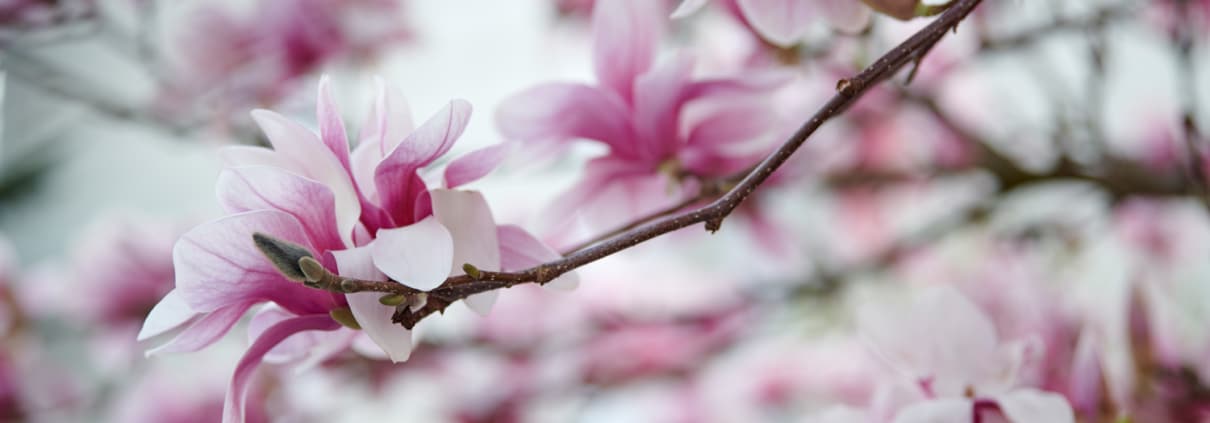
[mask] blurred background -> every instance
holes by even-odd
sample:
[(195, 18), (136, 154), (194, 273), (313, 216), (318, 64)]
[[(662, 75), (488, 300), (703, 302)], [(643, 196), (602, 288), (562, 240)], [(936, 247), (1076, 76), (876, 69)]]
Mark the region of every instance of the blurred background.
[[(248, 416), (255, 421), (804, 421), (838, 404), (862, 408), (872, 401), (882, 368), (864, 349), (853, 318), (860, 305), (900, 298), (924, 286), (952, 285), (980, 307), (1005, 340), (1030, 339), (1036, 349), (1020, 383), (1067, 396), (1082, 422), (1210, 422), (1210, 144), (1210, 2), (1195, 0), (988, 1), (931, 51), (915, 71), (899, 73), (822, 129), (713, 236), (694, 226), (581, 268), (582, 285), (570, 293), (525, 286), (505, 290), (491, 314), (481, 318), (460, 305), (417, 326), (418, 347), (409, 362), (393, 365), (349, 353), (301, 372), (286, 365), (261, 366)], [(268, 0), (264, 1), (10, 0), (0, 2), (0, 68), (4, 72), (0, 190), (0, 421), (218, 422), (228, 377), (248, 341), (239, 329), (205, 352), (147, 357), (134, 337), (149, 309), (173, 286), (171, 245), (186, 229), (222, 215), (214, 197), (222, 145), (268, 145), (247, 112), (264, 107), (313, 124), (316, 81), (327, 73), (346, 122), (355, 128), (369, 110), (377, 75), (402, 91), (419, 120), (458, 97), (473, 103), (474, 115), (453, 155), (507, 141), (497, 128), (498, 107), (505, 98), (546, 81), (592, 82), (591, 0)], [(687, 18), (669, 21), (661, 37), (661, 60), (681, 51), (695, 57), (695, 76), (777, 70), (791, 79), (768, 98), (777, 114), (768, 147), (776, 145), (834, 93), (838, 79), (850, 77), (930, 20), (899, 21), (876, 13), (854, 25), (816, 16), (801, 39), (786, 47), (760, 38), (731, 0), (718, 0)], [(606, 151), (600, 144), (580, 143), (565, 149), (518, 148), (494, 173), (469, 187), (485, 194), (499, 222), (519, 224), (562, 248), (604, 232), (588, 223), (553, 226), (546, 211), (552, 200), (579, 180), (586, 162)]]

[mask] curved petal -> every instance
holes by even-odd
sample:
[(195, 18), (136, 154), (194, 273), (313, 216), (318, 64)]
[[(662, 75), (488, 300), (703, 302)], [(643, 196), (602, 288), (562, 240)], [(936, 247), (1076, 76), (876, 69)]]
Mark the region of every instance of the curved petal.
[(972, 421), (973, 403), (969, 400), (953, 398), (944, 398), (917, 403), (906, 407), (896, 414), (893, 423), (968, 423)]
[(253, 244), (252, 233), (262, 232), (287, 241), (313, 248), (302, 227), (293, 216), (277, 210), (260, 210), (233, 215), (201, 225), (185, 234), (179, 239), (173, 250), (176, 290), (184, 301), (196, 312), (210, 312), (229, 305), (265, 301), (272, 301), (297, 314), (325, 311), (331, 308), (332, 298), (328, 293), (308, 288), (285, 279), (272, 264)]
[(345, 126), (330, 93), (330, 79), (329, 75), (323, 75), (319, 81), (317, 108), (317, 120), (322, 141), (338, 160), (345, 169), (349, 169), (349, 144)]
[(1074, 423), (1075, 421), (1073, 409), (1063, 396), (1058, 394), (1031, 389), (1020, 389), (1001, 396), (995, 399), (1002, 413), (1013, 423), (1039, 422), (1058, 423)]
[(380, 230), (370, 247), (373, 261), (377, 268), (392, 279), (410, 287), (424, 291), (436, 288), (449, 276), (454, 256), (454, 243), (449, 230), (435, 219), (431, 217), (406, 227)]
[(658, 161), (667, 158), (676, 151), (682, 139), (678, 136), (680, 114), (683, 105), (693, 63), (687, 56), (678, 56), (671, 60), (638, 77), (635, 83), (634, 114), (636, 127), (640, 136), (639, 146), (645, 159)]
[(273, 112), (265, 110), (254, 110), (252, 116), (269, 139), (274, 148), (274, 152), (281, 157), (277, 163), (287, 162), (288, 166), (281, 164), (283, 169), (315, 180), (331, 188), (335, 201), (335, 212), (337, 219), (338, 231), (346, 245), (352, 245), (352, 232), (361, 217), (360, 200), (347, 168), (343, 166), (341, 162), (315, 134), (301, 125)]
[(810, 28), (816, 0), (738, 0), (738, 5), (744, 16), (761, 36), (770, 42), (783, 47), (789, 47), (798, 43)]
[(417, 191), (413, 183), (417, 170), (427, 165), (446, 152), (462, 134), (471, 115), (471, 105), (463, 100), (454, 100), (415, 130), (388, 155), (375, 169), (374, 180), (381, 203), (388, 212), (396, 217), (405, 212), (410, 215)]
[(595, 2), (593, 14), (593, 36), (594, 66), (600, 85), (610, 89), (629, 103), (632, 98), (635, 79), (650, 68), (654, 58), (663, 20), (665, 15), (660, 9), (662, 2), (646, 0), (616, 0)]
[(271, 349), (289, 337), (300, 332), (320, 330), (329, 331), (337, 329), (341, 326), (325, 314), (313, 314), (294, 318), (282, 321), (265, 330), (262, 334), (247, 350), (237, 365), (225, 398), (223, 418), (223, 423), (238, 423), (244, 421), (244, 406), (247, 387), (253, 373), (264, 357)]
[(262, 166), (228, 168), (220, 174), (217, 184), (220, 204), (229, 212), (237, 213), (255, 210), (276, 210), (288, 213), (300, 222), (304, 231), (320, 250), (343, 249), (345, 245), (338, 232), (335, 211), (335, 201), (331, 190), (323, 184), (277, 168)]
[(470, 309), (482, 316), (489, 313), (499, 297), (499, 290), (493, 290), (472, 295), (465, 298), (465, 302)]
[(452, 161), (445, 169), (444, 178), (446, 188), (455, 188), (482, 178), (496, 168), (507, 156), (509, 145), (502, 143), (483, 148), (466, 154)]
[[(448, 229), (453, 240), (453, 255), (451, 275), (463, 275), (462, 265), (468, 263), (484, 270), (500, 270), (500, 251), (496, 226), (489, 207), (481, 194), (476, 191), (468, 191), (437, 189), (429, 192), (432, 198), (433, 213), (437, 220)], [(467, 304), (478, 313), (486, 314), (494, 303), (497, 294), (492, 292), (473, 296), (467, 299)]]
[(696, 12), (706, 5), (709, 0), (683, 0), (673, 12), (670, 17), (673, 19), (681, 19)]
[(853, 34), (858, 33), (868, 27), (871, 21), (871, 9), (858, 1), (850, 0), (819, 0), (826, 21), (834, 28), (842, 32)]
[(191, 323), (168, 342), (148, 350), (145, 355), (149, 356), (164, 353), (191, 352), (200, 350), (214, 343), (227, 333), (243, 316), (254, 303), (248, 302), (220, 308), (204, 315)]
[[(390, 321), (396, 307), (384, 306), (377, 300), (384, 294), (369, 292), (345, 294), (351, 310), (365, 334), (369, 336), (393, 362), (405, 361), (410, 355), (412, 348), (411, 331), (395, 324)], [(341, 274), (356, 278), (370, 280), (386, 280), (385, 276), (375, 267), (370, 248), (364, 247), (333, 252)]]
[(873, 351), (894, 368), (908, 376), (913, 383), (922, 378), (930, 378), (935, 392), (939, 395), (961, 395), (967, 386), (998, 380), (1006, 363), (996, 359), (1001, 356), (998, 340), (993, 322), (974, 304), (950, 287), (930, 288), (909, 304), (868, 304), (859, 311), (858, 322), (859, 332), (869, 343)]
[(410, 107), (399, 90), (386, 84), (380, 77), (376, 77), (377, 95), (365, 122), (361, 126), (358, 148), (372, 148), (375, 153), (375, 162), (383, 158), (399, 144), (414, 128)]
[(723, 96), (749, 96), (756, 95), (764, 98), (772, 91), (784, 85), (793, 79), (792, 73), (780, 70), (749, 71), (741, 78), (719, 78), (698, 80), (691, 83), (685, 95), (685, 101), (691, 101), (702, 97)]
[(630, 120), (628, 106), (615, 94), (582, 84), (562, 83), (551, 83), (534, 87), (505, 99), (497, 110), (496, 119), (501, 133), (509, 139), (529, 142), (542, 141), (562, 141), (576, 139), (587, 139), (603, 142), (610, 146), (615, 154), (634, 158), (636, 152), (636, 133)]
[(139, 342), (168, 332), (183, 325), (198, 315), (183, 300), (176, 290), (171, 290), (153, 307), (146, 318), (140, 331), (136, 337)]
[[(501, 262), (501, 271), (516, 271), (525, 269), (542, 263), (560, 258), (560, 254), (520, 227), (513, 225), (502, 225), (497, 228), (497, 235), (500, 244)], [(554, 289), (569, 290), (576, 288), (579, 283), (579, 276), (574, 272), (568, 272), (549, 282), (545, 285)]]

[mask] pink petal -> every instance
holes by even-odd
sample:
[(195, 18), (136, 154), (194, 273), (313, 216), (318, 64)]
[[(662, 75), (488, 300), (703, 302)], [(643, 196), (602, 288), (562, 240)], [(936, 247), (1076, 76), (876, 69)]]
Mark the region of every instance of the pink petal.
[(349, 170), (349, 144), (345, 127), (342, 119), (331, 96), (330, 89), (330, 79), (329, 75), (323, 75), (319, 83), (317, 109), (317, 121), (323, 142), (345, 168)]
[(834, 28), (845, 33), (856, 34), (868, 27), (871, 20), (871, 10), (864, 4), (858, 1), (850, 0), (817, 0), (822, 9), (826, 21)]
[(993, 323), (980, 309), (951, 287), (929, 288), (910, 304), (868, 304), (859, 311), (858, 330), (877, 354), (895, 369), (912, 377), (911, 383), (917, 383), (919, 379), (931, 379), (933, 390), (939, 395), (961, 395), (968, 386), (999, 380), (1005, 367)]
[(638, 77), (635, 83), (634, 115), (636, 128), (641, 136), (639, 146), (642, 152), (640, 157), (657, 162), (670, 156), (677, 150), (682, 140), (678, 135), (680, 114), (685, 98), (685, 94), (693, 62), (686, 56), (678, 56), (673, 59)]
[(214, 343), (227, 333), (244, 315), (253, 304), (252, 302), (246, 302), (223, 307), (206, 314), (195, 320), (173, 337), (170, 341), (148, 350), (145, 355), (149, 356), (164, 353), (191, 352), (200, 350)]
[(892, 423), (971, 423), (973, 413), (973, 403), (969, 400), (953, 398), (944, 398), (917, 403), (906, 407), (897, 413)]
[(444, 176), (446, 188), (455, 188), (482, 178), (496, 168), (507, 156), (509, 145), (503, 143), (486, 147), (466, 154), (452, 161), (445, 169)]
[(430, 217), (414, 224), (400, 228), (379, 230), (374, 241), (371, 245), (371, 254), (376, 267), (392, 279), (415, 289), (426, 291), (436, 288), (449, 277), (454, 255), (454, 242), (449, 230), (434, 218)]
[[(462, 265), (468, 263), (482, 270), (499, 270), (501, 258), (496, 226), (491, 211), (482, 195), (476, 191), (466, 191), (437, 189), (430, 191), (434, 216), (444, 227), (448, 229), (453, 241), (452, 269), (449, 274), (454, 275), (464, 274)], [(469, 297), (467, 303), (474, 310), (484, 315), (494, 302), (494, 294)]]
[[(513, 225), (502, 225), (497, 228), (497, 235), (500, 244), (501, 260), (501, 271), (517, 271), (560, 258), (560, 254), (520, 227)], [(549, 282), (546, 286), (557, 289), (564, 290), (574, 289), (579, 283), (578, 273), (568, 272)]]
[(348, 171), (315, 134), (298, 124), (276, 113), (265, 110), (256, 110), (251, 113), (274, 147), (274, 152), (282, 157), (277, 162), (289, 162), (288, 166), (280, 165), (283, 169), (315, 180), (331, 188), (335, 200), (338, 231), (346, 244), (351, 244), (352, 231), (359, 221), (361, 212), (359, 198)]
[[(362, 329), (394, 363), (404, 361), (410, 356), (412, 348), (412, 340), (410, 331), (391, 322), (395, 308), (383, 305), (377, 301), (384, 294), (368, 292), (345, 294), (350, 308)], [(341, 275), (369, 280), (385, 280), (386, 276), (375, 267), (370, 247), (331, 252), (335, 256)]]
[(704, 97), (754, 96), (767, 97), (770, 92), (784, 85), (793, 79), (793, 73), (779, 70), (766, 70), (764, 71), (749, 71), (741, 78), (727, 78), (705, 79), (693, 82), (688, 89), (686, 95), (686, 102)]
[(229, 169), (221, 173), (218, 180), (219, 201), (228, 212), (235, 213), (256, 210), (276, 210), (288, 213), (300, 222), (309, 239), (313, 240), (320, 250), (342, 249), (346, 246), (337, 232), (334, 200), (332, 192), (328, 187), (316, 181), (272, 167), (255, 166)]
[(376, 153), (375, 161), (381, 160), (415, 129), (410, 108), (400, 91), (394, 87), (388, 87), (381, 78), (376, 77), (377, 95), (365, 122), (361, 126), (358, 149), (372, 147)]
[(771, 141), (776, 141), (769, 137), (770, 131), (776, 124), (775, 114), (761, 101), (745, 101), (736, 99), (710, 111), (691, 127), (686, 145), (678, 151), (678, 156), (684, 168), (700, 175), (728, 175), (751, 166), (771, 150)]
[(591, 228), (599, 230), (611, 230), (639, 216), (643, 216), (671, 206), (682, 199), (684, 195), (682, 187), (667, 178), (665, 174), (651, 172), (650, 168), (644, 164), (612, 157), (593, 159), (588, 164), (582, 181), (560, 196), (553, 202), (550, 213), (560, 218), (582, 217)]
[(137, 336), (137, 341), (143, 341), (165, 333), (181, 326), (198, 315), (189, 307), (175, 290), (171, 290), (152, 308), (145, 320), (141, 329)]
[(635, 79), (650, 68), (654, 58), (663, 19), (660, 2), (647, 0), (615, 0), (597, 2), (594, 6), (592, 26), (594, 37), (593, 49), (595, 70), (600, 84), (616, 93), (628, 103), (632, 98)]
[(596, 140), (608, 144), (615, 154), (634, 158), (636, 154), (636, 133), (629, 119), (628, 106), (614, 93), (581, 84), (555, 83), (537, 86), (505, 99), (497, 110), (496, 120), (502, 134), (509, 139), (531, 142), (538, 141), (562, 141), (576, 139)]
[(816, 0), (737, 0), (741, 11), (757, 32), (768, 41), (783, 47), (789, 47), (797, 44), (810, 28)]
[(681, 19), (698, 11), (707, 4), (709, 0), (683, 0), (673, 12), (671, 16), (672, 19)]
[(1002, 413), (1013, 423), (1045, 422), (1050, 423), (1075, 423), (1074, 413), (1070, 405), (1062, 395), (1031, 389), (1020, 389), (1001, 396), (995, 399)]
[(299, 222), (290, 214), (273, 210), (262, 210), (237, 214), (204, 224), (183, 235), (174, 248), (175, 278), (179, 294), (195, 312), (209, 312), (231, 305), (263, 301), (272, 301), (297, 314), (330, 310), (333, 298), (328, 293), (306, 287), (286, 280), (255, 246), (252, 240), (253, 233), (260, 232), (310, 248), (311, 244)]
[(467, 125), (471, 112), (471, 105), (463, 100), (454, 100), (414, 131), (389, 154), (376, 168), (374, 178), (381, 204), (399, 222), (401, 215), (405, 213), (410, 218), (418, 190), (414, 187), (417, 170), (429, 164), (448, 150), (462, 133)]
[(339, 324), (334, 321), (326, 314), (313, 314), (282, 321), (267, 329), (249, 348), (238, 363), (225, 399), (223, 423), (239, 423), (244, 421), (244, 406), (247, 387), (253, 373), (264, 357), (271, 349), (292, 335), (302, 332), (315, 330), (330, 331), (339, 328)]

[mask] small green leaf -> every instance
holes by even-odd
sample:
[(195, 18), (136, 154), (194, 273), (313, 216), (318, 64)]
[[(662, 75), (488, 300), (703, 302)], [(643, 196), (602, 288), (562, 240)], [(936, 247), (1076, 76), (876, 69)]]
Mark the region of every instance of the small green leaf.
[(407, 296), (404, 294), (389, 294), (383, 296), (379, 298), (379, 302), (384, 305), (389, 306), (397, 306), (402, 304), (408, 300)]
[(479, 269), (473, 265), (469, 263), (464, 263), (462, 267), (463, 271), (469, 276), (474, 279), (480, 279), (481, 275), (482, 275)]
[(270, 260), (282, 275), (291, 280), (301, 282), (306, 280), (306, 276), (298, 263), (304, 257), (311, 257), (312, 253), (303, 246), (279, 239), (263, 233), (257, 232), (252, 237), (257, 248), (264, 256)]

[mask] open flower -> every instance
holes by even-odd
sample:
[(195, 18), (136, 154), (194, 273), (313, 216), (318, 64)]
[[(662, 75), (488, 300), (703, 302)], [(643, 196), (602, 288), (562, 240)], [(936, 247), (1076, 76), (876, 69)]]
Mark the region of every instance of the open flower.
[(893, 421), (897, 423), (980, 422), (995, 417), (1011, 423), (1042, 422), (1053, 423), (1074, 422), (1073, 410), (1063, 396), (1018, 385), (1016, 378), (1021, 355), (1021, 346), (1001, 344), (992, 321), (972, 303), (952, 288), (931, 288), (910, 304), (884, 304), (868, 306), (861, 310), (859, 317), (859, 329), (875, 354), (893, 369), (905, 385), (913, 390), (919, 400), (900, 409)]
[[(319, 83), (318, 134), (273, 112), (258, 109), (253, 115), (274, 148), (235, 146), (222, 151), (227, 165), (218, 182), (218, 199), (230, 215), (202, 225), (183, 235), (173, 250), (176, 286), (151, 312), (139, 336), (142, 340), (176, 331), (175, 338), (152, 351), (195, 351), (220, 339), (251, 307), (266, 303), (249, 324), (253, 342), (237, 366), (225, 405), (224, 421), (241, 421), (245, 388), (254, 368), (263, 360), (318, 362), (348, 347), (363, 334), (394, 362), (407, 359), (412, 347), (410, 331), (390, 323), (395, 307), (381, 305), (377, 293), (344, 294), (309, 288), (288, 279), (253, 240), (291, 247), (293, 255), (312, 257), (328, 271), (352, 278), (396, 281), (421, 291), (433, 290), (451, 276), (460, 275), (465, 262), (485, 270), (517, 270), (556, 254), (518, 227), (497, 226), (483, 197), (477, 192), (451, 189), (486, 175), (504, 155), (496, 145), (455, 159), (444, 169), (442, 189), (431, 189), (421, 174), (450, 149), (466, 127), (472, 109), (466, 101), (454, 100), (420, 126), (412, 128), (410, 113), (399, 95), (383, 87), (361, 132), (358, 147), (350, 153), (345, 128), (330, 96), (326, 77)], [(477, 312), (489, 308), (496, 293), (484, 293), (466, 300)]]
[(754, 73), (744, 78), (694, 80), (691, 76), (693, 60), (682, 54), (656, 65), (656, 48), (664, 15), (657, 2), (641, 0), (598, 1), (593, 14), (595, 85), (575, 83), (550, 83), (537, 86), (504, 100), (497, 117), (501, 131), (507, 138), (529, 142), (567, 142), (581, 138), (607, 144), (609, 153), (588, 163), (584, 179), (556, 202), (558, 214), (569, 215), (572, 208), (591, 211), (588, 221), (597, 226), (614, 226), (630, 218), (663, 209), (678, 202), (685, 191), (680, 183), (683, 176), (716, 177), (740, 171), (765, 153), (775, 114), (770, 110), (764, 97), (784, 80), (771, 74)]

